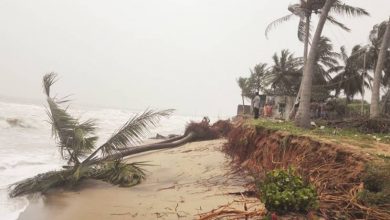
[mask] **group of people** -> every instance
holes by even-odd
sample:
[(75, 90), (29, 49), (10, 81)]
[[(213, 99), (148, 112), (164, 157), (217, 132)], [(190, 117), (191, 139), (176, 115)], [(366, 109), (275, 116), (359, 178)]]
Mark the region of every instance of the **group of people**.
[[(271, 117), (272, 115), (272, 105), (268, 103), (264, 103), (265, 101), (264, 99), (263, 104), (261, 98), (259, 94), (260, 93), (256, 93), (254, 99), (253, 97), (252, 103), (254, 118), (257, 119), (258, 119), (260, 115), (262, 115), (266, 117)], [(263, 112), (262, 110), (263, 107)]]
[[(272, 116), (273, 106), (272, 101), (268, 101), (268, 102), (264, 99), (262, 100), (260, 95), (257, 92), (252, 100), (252, 105), (254, 117), (256, 119), (258, 119), (261, 115), (265, 117), (270, 117)], [(325, 103), (318, 102), (312, 102), (311, 105), (310, 109), (311, 113), (311, 118), (327, 118), (328, 116)], [(286, 104), (282, 103), (283, 104), (279, 103), (278, 107), (279, 111), (279, 113), (282, 117), (286, 110)], [(296, 103), (294, 104), (294, 108), (295, 112), (298, 108), (299, 104), (299, 98)]]

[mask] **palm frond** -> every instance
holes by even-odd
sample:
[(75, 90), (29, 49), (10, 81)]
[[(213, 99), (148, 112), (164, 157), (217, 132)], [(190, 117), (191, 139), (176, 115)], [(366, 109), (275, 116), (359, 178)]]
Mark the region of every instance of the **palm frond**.
[(47, 73), (49, 74), (44, 75), (43, 80), (43, 85), (45, 93), (49, 98), (50, 96), (50, 89), (52, 85), (56, 82), (57, 74), (53, 72), (51, 73)]
[(267, 27), (265, 31), (265, 35), (268, 40), (268, 35), (271, 30), (275, 27), (285, 22), (290, 20), (290, 19), (294, 17), (294, 14), (290, 14), (288, 15), (287, 15), (276, 20), (270, 23)]
[(55, 138), (60, 149), (61, 155), (63, 159), (67, 159), (68, 163), (79, 164), (79, 158), (86, 155), (86, 153), (90, 153), (95, 148), (95, 144), (97, 137), (93, 135), (96, 128), (94, 120), (88, 120), (81, 123), (67, 112), (67, 107), (63, 108), (60, 105), (67, 103), (67, 100), (60, 100), (50, 97), (50, 89), (56, 80), (56, 74), (52, 73), (44, 75), (43, 84), (47, 98), (48, 108), (47, 113), (50, 120), (49, 122), (52, 126), (52, 134)]
[(136, 115), (127, 122), (115, 133), (101, 146), (92, 153), (83, 163), (88, 163), (92, 159), (100, 152), (105, 156), (110, 154), (114, 151), (118, 150), (122, 148), (128, 147), (129, 144), (132, 145), (142, 142), (143, 138), (145, 138), (147, 133), (150, 128), (156, 127), (159, 120), (164, 117), (168, 117), (175, 110), (171, 109), (160, 111), (147, 110), (140, 115)]
[(98, 166), (91, 172), (90, 177), (95, 179), (99, 179), (108, 182), (112, 184), (117, 185), (124, 187), (130, 187), (139, 184), (143, 180), (144, 180), (146, 175), (145, 170), (141, 167), (148, 165), (146, 162), (126, 163), (119, 160), (115, 161), (111, 161), (103, 163)]
[(368, 11), (362, 8), (358, 7), (356, 7), (345, 4), (338, 0), (338, 1), (335, 2), (331, 9), (331, 11), (340, 15), (355, 16), (368, 16), (370, 15)]
[(72, 173), (71, 170), (63, 170), (61, 171), (55, 171), (47, 172), (42, 174), (38, 174), (37, 176), (30, 178), (24, 180), (16, 183), (10, 186), (10, 191), (9, 196), (14, 197), (29, 194), (40, 192), (45, 192), (50, 189), (56, 187), (65, 185), (69, 182), (69, 178)]
[(328, 16), (327, 19), (328, 21), (334, 25), (335, 25), (348, 32), (352, 31), (351, 30), (351, 29), (347, 27), (347, 26), (342, 23), (338, 21), (333, 17), (332, 16)]
[(342, 46), (340, 49), (341, 53), (340, 54), (342, 59), (346, 64), (348, 59), (349, 58), (347, 54), (347, 52), (345, 46)]

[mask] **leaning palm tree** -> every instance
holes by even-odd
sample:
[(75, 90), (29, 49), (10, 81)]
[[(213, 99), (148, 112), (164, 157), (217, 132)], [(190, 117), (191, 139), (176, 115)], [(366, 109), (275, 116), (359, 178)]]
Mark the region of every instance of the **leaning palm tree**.
[[(312, 46), (305, 64), (300, 90), (300, 103), (297, 114), (295, 120), (296, 124), (301, 127), (310, 127), (310, 107), (312, 88), (312, 77), (315, 64), (315, 58), (318, 52), (318, 46), (322, 32), (330, 12), (340, 12), (344, 4), (339, 0), (317, 0), (325, 3), (321, 9), (321, 13), (319, 21), (314, 35), (312, 41)], [(350, 7), (348, 13), (352, 12)]]
[[(326, 0), (300, 0), (299, 4), (290, 5), (288, 9), (291, 13), (272, 22), (268, 25), (265, 32), (266, 36), (273, 28), (282, 23), (288, 21), (297, 16), (300, 20), (298, 27), (298, 39), (304, 43), (304, 63), (306, 64), (307, 59), (309, 50), (309, 45), (311, 33), (310, 34), (312, 13), (318, 14), (325, 5)], [(341, 15), (356, 16), (368, 16), (369, 14), (365, 9), (348, 5), (339, 0), (334, 0), (331, 7), (327, 13), (326, 20), (346, 31), (350, 31), (350, 29), (340, 22), (336, 20), (329, 12)], [(303, 84), (302, 83), (296, 99), (297, 103), (300, 98)], [(290, 119), (295, 112), (293, 108), (290, 114)]]
[[(277, 19), (269, 24), (266, 29), (265, 32), (266, 37), (268, 37), (269, 32), (275, 27), (285, 22), (290, 20), (295, 17), (299, 17), (299, 21), (297, 34), (300, 41), (304, 43), (304, 61), (306, 61), (308, 53), (310, 38), (311, 20), (313, 13), (318, 14), (320, 9), (325, 5), (325, 0), (300, 0), (300, 4), (294, 4), (289, 6), (288, 9), (291, 13), (278, 19)], [(337, 14), (341, 15), (358, 16), (364, 16), (369, 14), (365, 9), (348, 5), (341, 2), (337, 0), (331, 8), (331, 12)], [(350, 29), (330, 15), (326, 16), (328, 21), (346, 31), (350, 31)]]
[(313, 72), (315, 64), (315, 59), (317, 55), (318, 51), (318, 47), (323, 29), (325, 24), (327, 20), (328, 15), (332, 7), (338, 0), (327, 0), (324, 6), (321, 10), (321, 15), (313, 38), (312, 45), (311, 49), (304, 68), (303, 75), (300, 88), (300, 102), (296, 116), (295, 121), (297, 126), (308, 128), (310, 127), (310, 107), (312, 88), (312, 82)]
[(145, 176), (142, 167), (145, 163), (125, 163), (121, 159), (124, 154), (120, 152), (130, 145), (134, 145), (140, 143), (147, 133), (149, 128), (155, 127), (160, 118), (169, 116), (173, 110), (156, 111), (148, 110), (133, 117), (128, 121), (103, 144), (97, 148), (96, 143), (98, 138), (95, 134), (96, 126), (94, 120), (81, 121), (71, 116), (67, 110), (67, 107), (63, 107), (68, 101), (63, 99), (59, 99), (51, 95), (51, 87), (56, 81), (56, 74), (51, 73), (43, 76), (43, 83), (48, 105), (47, 111), (52, 128), (52, 132), (63, 159), (67, 161), (67, 165), (61, 170), (44, 173), (17, 183), (13, 185), (10, 194), (13, 197), (26, 194), (38, 192), (44, 192), (52, 188), (59, 186), (72, 186), (87, 178), (100, 179), (116, 185), (127, 186), (132, 186), (138, 184)]
[(370, 118), (374, 118), (379, 116), (380, 112), (379, 106), (380, 92), (380, 87), (382, 75), (382, 72), (384, 68), (386, 57), (390, 43), (390, 17), (387, 23), (387, 27), (381, 41), (382, 41), (380, 50), (378, 55), (378, 59), (376, 64), (374, 76), (372, 94), (371, 98), (370, 113)]

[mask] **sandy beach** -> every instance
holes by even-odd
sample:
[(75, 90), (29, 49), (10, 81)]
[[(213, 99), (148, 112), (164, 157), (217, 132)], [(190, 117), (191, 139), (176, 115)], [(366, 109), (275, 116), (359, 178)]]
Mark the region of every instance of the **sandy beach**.
[(84, 181), (75, 191), (59, 191), (50, 193), (38, 199), (32, 199), (31, 204), (18, 218), (22, 220), (49, 219), (147, 219), (198, 219), (200, 214), (226, 204), (241, 197), (227, 194), (229, 193), (245, 191), (244, 185), (250, 180), (243, 178), (237, 174), (233, 174), (229, 165), (230, 160), (220, 150), (225, 140), (206, 141), (187, 144), (178, 148), (152, 152), (134, 156), (127, 160), (132, 161), (149, 161), (153, 166), (147, 166), (147, 179), (139, 185), (131, 188), (122, 188), (100, 181), (90, 180)]

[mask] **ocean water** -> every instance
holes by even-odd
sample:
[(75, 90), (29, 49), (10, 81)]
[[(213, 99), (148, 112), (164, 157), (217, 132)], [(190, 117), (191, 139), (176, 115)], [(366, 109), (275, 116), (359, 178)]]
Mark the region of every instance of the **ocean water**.
[[(1, 219), (8, 220), (12, 220), (17, 219), (19, 215), (27, 206), (29, 202), (26, 197), (10, 198), (8, 196), (9, 185), (21, 180), (46, 171), (60, 169), (65, 163), (60, 157), (58, 149), (51, 135), (51, 126), (47, 121), (48, 119), (45, 107), (36, 105), (26, 104), (19, 104), (4, 102), (0, 102), (0, 213)], [(137, 113), (128, 110), (112, 109), (92, 109), (72, 108), (71, 114), (82, 119), (93, 118), (97, 120), (98, 128), (97, 134), (99, 138), (98, 144), (103, 142), (112, 135), (113, 132), (117, 130), (131, 117)], [(187, 123), (192, 120), (197, 121), (201, 120), (202, 116), (182, 116), (173, 114), (170, 118), (161, 120), (159, 127), (151, 130), (149, 137), (153, 137), (158, 133), (163, 135), (174, 134), (182, 134)]]

